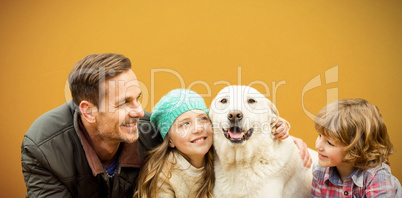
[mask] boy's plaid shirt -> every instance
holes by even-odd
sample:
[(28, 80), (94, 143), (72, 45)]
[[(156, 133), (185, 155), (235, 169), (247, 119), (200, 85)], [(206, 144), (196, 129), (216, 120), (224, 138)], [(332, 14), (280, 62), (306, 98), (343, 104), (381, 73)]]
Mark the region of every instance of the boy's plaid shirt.
[(400, 198), (402, 198), (401, 185), (398, 180), (391, 173), (390, 167), (386, 164), (382, 164), (382, 166), (378, 168), (374, 168), (366, 170), (357, 169), (342, 182), (339, 177), (337, 170), (335, 167), (326, 168), (322, 167), (316, 162), (313, 166), (313, 180), (311, 193), (312, 197), (325, 197), (329, 198), (336, 197), (348, 197), (352, 198), (369, 197)]

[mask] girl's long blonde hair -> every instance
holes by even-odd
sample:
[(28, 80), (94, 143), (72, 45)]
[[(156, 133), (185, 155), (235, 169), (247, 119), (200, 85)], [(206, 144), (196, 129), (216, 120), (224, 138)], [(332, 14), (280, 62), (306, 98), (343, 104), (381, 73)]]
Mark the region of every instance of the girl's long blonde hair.
[[(133, 197), (136, 198), (156, 198), (159, 187), (158, 184), (159, 176), (163, 170), (171, 170), (173, 166), (168, 161), (169, 154), (172, 152), (176, 152), (182, 155), (187, 159), (187, 157), (178, 150), (174, 148), (169, 147), (169, 132), (165, 138), (162, 144), (152, 150), (148, 152), (141, 169), (137, 184), (136, 190)], [(198, 191), (196, 198), (213, 198), (212, 192), (215, 182), (215, 178), (213, 162), (213, 145), (211, 147), (205, 156), (203, 177), (205, 182)], [(172, 175), (167, 175), (168, 179)]]

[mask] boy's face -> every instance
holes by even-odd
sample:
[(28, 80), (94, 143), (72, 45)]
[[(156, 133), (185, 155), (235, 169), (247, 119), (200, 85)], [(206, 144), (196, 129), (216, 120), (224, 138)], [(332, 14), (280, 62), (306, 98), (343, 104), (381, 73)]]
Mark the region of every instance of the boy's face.
[(319, 158), (319, 164), (323, 167), (330, 167), (339, 166), (343, 164), (343, 160), (346, 154), (344, 150), (344, 146), (339, 142), (335, 140), (329, 138), (323, 135), (319, 134), (316, 141), (316, 148), (319, 154), (318, 156)]
[(204, 111), (200, 110), (190, 110), (180, 115), (174, 122), (169, 131), (170, 142), (170, 147), (175, 147), (188, 157), (191, 159), (196, 158), (203, 157), (209, 150), (212, 145), (213, 141), (213, 136), (211, 122), (208, 116)]

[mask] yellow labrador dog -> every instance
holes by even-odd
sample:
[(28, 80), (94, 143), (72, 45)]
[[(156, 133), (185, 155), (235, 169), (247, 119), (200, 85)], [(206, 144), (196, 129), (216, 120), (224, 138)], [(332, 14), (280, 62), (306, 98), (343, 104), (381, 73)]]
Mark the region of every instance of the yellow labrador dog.
[[(216, 151), (215, 160), (215, 164), (216, 184), (213, 192), (215, 197), (222, 198), (251, 197), (249, 198), (270, 197), (274, 198), (287, 197), (311, 197), (310, 192), (312, 180), (312, 174), (311, 170), (304, 167), (297, 148), (291, 139), (280, 140), (273, 137), (272, 132), (278, 117), (278, 112), (275, 106), (271, 102), (255, 89), (245, 86), (228, 86), (219, 92), (217, 96), (213, 101), (210, 107), (210, 117), (213, 123), (214, 133), (214, 146)], [(317, 152), (310, 150), (310, 154), (315, 161), (317, 158)]]

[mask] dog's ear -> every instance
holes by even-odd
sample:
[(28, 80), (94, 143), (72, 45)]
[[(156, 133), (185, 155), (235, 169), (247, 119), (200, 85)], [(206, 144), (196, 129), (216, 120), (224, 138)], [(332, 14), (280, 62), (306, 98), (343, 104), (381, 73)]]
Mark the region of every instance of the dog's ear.
[(268, 116), (271, 116), (271, 124), (270, 122), (271, 128), (274, 128), (277, 122), (279, 117), (279, 113), (276, 107), (271, 101), (267, 99), (267, 102), (269, 109), (270, 107), (271, 113), (268, 113)]

